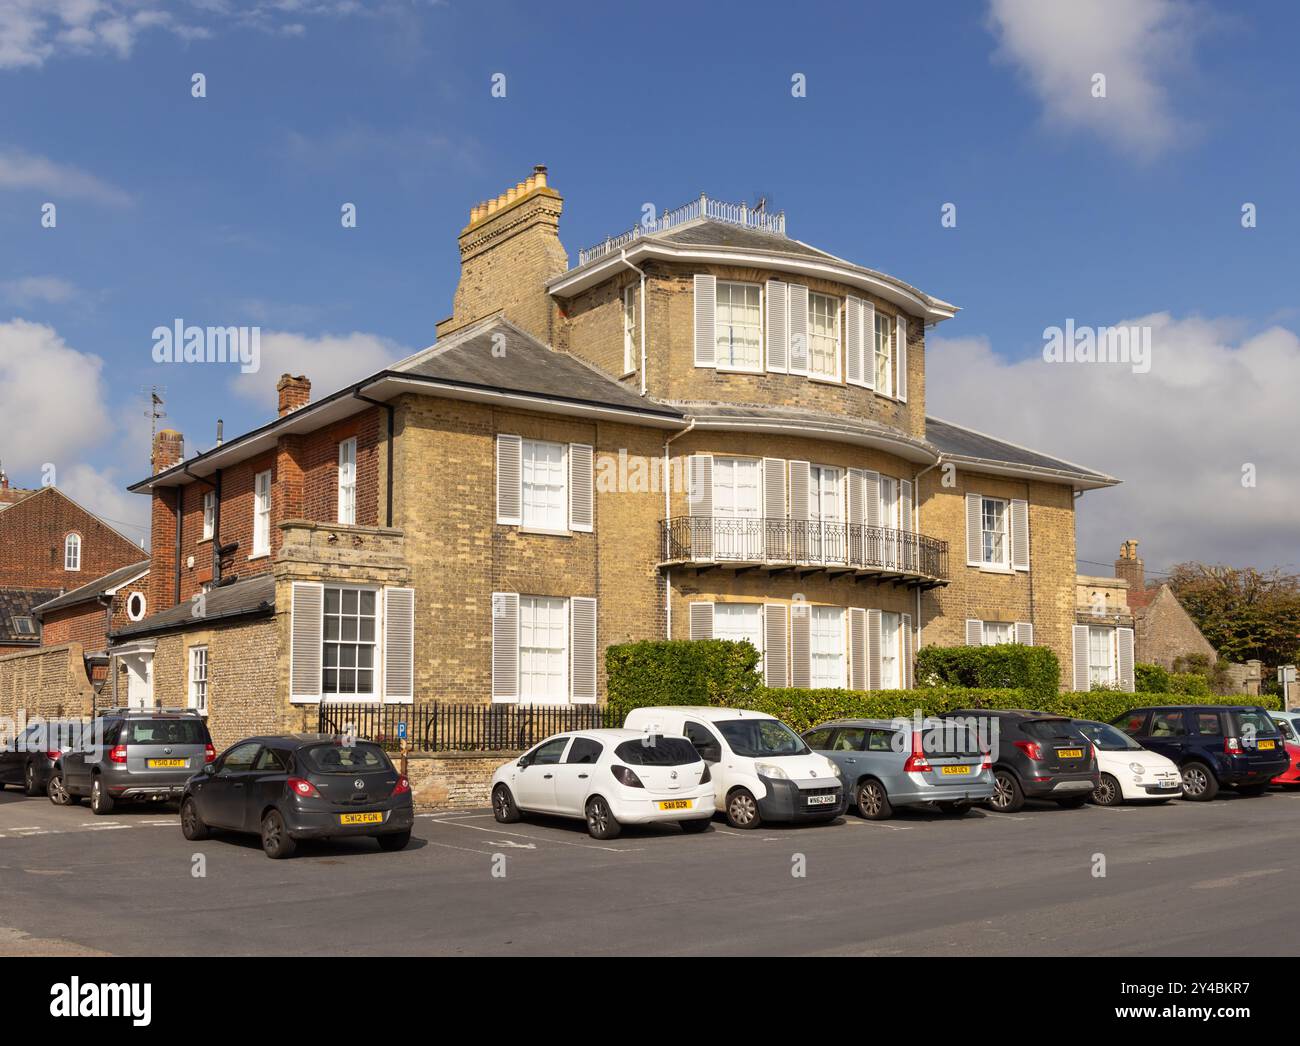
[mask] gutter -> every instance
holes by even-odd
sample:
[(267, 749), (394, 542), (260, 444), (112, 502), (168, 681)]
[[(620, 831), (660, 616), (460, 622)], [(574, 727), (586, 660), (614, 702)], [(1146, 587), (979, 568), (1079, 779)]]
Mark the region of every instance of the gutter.
[(394, 428), (395, 408), (391, 403), (375, 400), (369, 397), (362, 395), (359, 387), (352, 390), (354, 398), (373, 405), (385, 408), (387, 416), (386, 454), (386, 527), (391, 528), (393, 524), (393, 495), (394, 461), (393, 457), (394, 441)]
[[(119, 631), (108, 636), (110, 641), (133, 641), (142, 637), (158, 636), (169, 632), (185, 630), (191, 622), (169, 622), (169, 623), (135, 631)], [(209, 614), (200, 619), (193, 619), (208, 623), (229, 620), (241, 617), (260, 615), (275, 609), (274, 601), (264, 601), (255, 607), (229, 611), (217, 614)]]

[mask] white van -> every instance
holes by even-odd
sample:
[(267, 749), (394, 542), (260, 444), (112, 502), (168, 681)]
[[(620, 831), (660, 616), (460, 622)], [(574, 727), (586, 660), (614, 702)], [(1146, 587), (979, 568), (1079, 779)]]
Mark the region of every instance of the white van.
[(831, 821), (843, 813), (847, 789), (836, 763), (811, 751), (795, 731), (773, 716), (758, 712), (715, 707), (668, 706), (633, 709), (626, 718), (624, 727), (647, 734), (687, 737), (711, 769), (716, 807), (734, 828), (751, 829), (766, 821)]

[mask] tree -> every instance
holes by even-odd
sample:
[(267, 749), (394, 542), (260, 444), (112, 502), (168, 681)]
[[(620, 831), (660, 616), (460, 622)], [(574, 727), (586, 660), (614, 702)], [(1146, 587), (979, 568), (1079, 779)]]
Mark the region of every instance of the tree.
[(1190, 563), (1183, 563), (1172, 568), (1167, 582), (1180, 602), (1222, 658), (1235, 663), (1256, 658), (1270, 668), (1297, 661), (1300, 654), (1300, 576), (1285, 573), (1277, 568), (1267, 571)]

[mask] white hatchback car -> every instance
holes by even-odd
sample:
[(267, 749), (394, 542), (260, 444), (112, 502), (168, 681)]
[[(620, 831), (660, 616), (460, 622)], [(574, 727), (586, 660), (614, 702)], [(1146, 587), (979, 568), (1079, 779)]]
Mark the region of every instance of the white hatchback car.
[(688, 738), (712, 770), (715, 806), (734, 828), (752, 829), (764, 822), (833, 821), (844, 812), (848, 789), (838, 766), (825, 756), (813, 752), (794, 730), (774, 716), (759, 712), (717, 707), (665, 706), (634, 709), (626, 718), (624, 726), (641, 732)]
[(1164, 802), (1179, 796), (1182, 790), (1182, 778), (1178, 766), (1167, 758), (1143, 747), (1127, 734), (1111, 725), (1088, 720), (1074, 720), (1072, 725), (1093, 742), (1100, 772), (1100, 784), (1092, 794), (1092, 801), (1098, 805), (1111, 806), (1130, 800)]
[(516, 823), (522, 813), (542, 813), (584, 819), (591, 837), (609, 840), (619, 835), (622, 825), (677, 821), (686, 832), (706, 831), (714, 811), (710, 769), (691, 744), (682, 737), (660, 737), (624, 729), (595, 729), (554, 735), (496, 771), (492, 781), (492, 805), (497, 822)]

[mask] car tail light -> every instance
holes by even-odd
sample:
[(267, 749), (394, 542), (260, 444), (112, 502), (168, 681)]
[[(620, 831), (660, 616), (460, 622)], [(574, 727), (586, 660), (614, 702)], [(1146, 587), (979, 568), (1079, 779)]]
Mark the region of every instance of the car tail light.
[(610, 768), (613, 775), (621, 784), (630, 787), (645, 787), (637, 775), (629, 768), (619, 765), (615, 765)]
[(127, 762), (127, 750), (125, 745), (120, 744), (113, 747), (108, 755), (111, 762), (123, 764)]
[(61, 756), (61, 752), (57, 750), (52, 750), (45, 753), (48, 759), (52, 762), (57, 762)]
[(408, 778), (404, 776), (400, 776), (391, 794), (394, 797), (404, 794), (410, 793), (411, 790)]
[[(702, 775), (700, 779), (700, 783), (708, 783), (712, 781), (710, 769), (707, 763), (705, 763)], [(1300, 753), (1298, 753), (1298, 758), (1300, 758)]]
[(1014, 745), (1022, 751), (1031, 761), (1041, 761), (1043, 758), (1043, 752), (1042, 747), (1037, 741), (1015, 741)]
[(904, 772), (930, 772), (932, 768), (927, 757), (923, 754), (921, 733), (913, 731), (912, 738), (912, 753), (907, 760), (904, 766)]
[(319, 798), (319, 793), (315, 787), (311, 782), (301, 778), (291, 777), (287, 780), (287, 785), (294, 794), (301, 797), (310, 797)]
[(1225, 754), (1234, 755), (1240, 755), (1244, 754), (1244, 750), (1237, 737), (1225, 737), (1224, 744), (1224, 750)]
[(981, 770), (993, 770), (993, 764), (991, 752), (983, 752), (982, 757)]
[(205, 764), (213, 762), (216, 757), (215, 747), (210, 743), (205, 744), (205, 751), (204, 760)]

